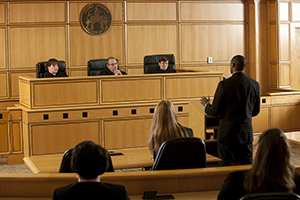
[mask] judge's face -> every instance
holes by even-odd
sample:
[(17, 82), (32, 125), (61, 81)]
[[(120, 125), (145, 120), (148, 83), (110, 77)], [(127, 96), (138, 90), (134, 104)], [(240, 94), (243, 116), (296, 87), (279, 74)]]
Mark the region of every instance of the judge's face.
[(48, 67), (49, 74), (50, 73), (54, 75), (56, 75), (56, 74), (58, 70), (58, 64), (52, 64), (52, 65)]
[(117, 70), (118, 68), (118, 63), (116, 59), (109, 59), (108, 62), (107, 66), (109, 70), (113, 72)]
[(169, 67), (168, 66), (169, 61), (164, 62), (166, 61), (162, 61), (158, 63), (160, 67), (161, 70), (165, 70)]

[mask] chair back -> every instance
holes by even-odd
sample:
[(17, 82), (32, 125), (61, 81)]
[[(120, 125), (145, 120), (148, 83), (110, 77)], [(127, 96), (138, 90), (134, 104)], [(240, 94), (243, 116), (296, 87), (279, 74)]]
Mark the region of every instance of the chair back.
[(170, 139), (166, 141), (161, 145), (159, 149), (153, 165), (152, 170), (158, 170), (179, 169), (200, 168), (204, 168), (207, 166), (206, 161), (206, 150), (204, 141), (202, 139), (194, 137), (184, 137), (180, 138)]
[[(66, 150), (63, 155), (59, 171), (59, 173), (71, 173), (75, 172), (71, 169), (71, 162), (72, 152), (73, 148)], [(114, 168), (112, 162), (109, 152), (106, 150), (108, 155), (109, 163), (108, 170), (107, 168), (106, 172), (114, 172)]]
[(169, 66), (167, 70), (165, 71), (171, 73), (174, 69), (175, 71), (175, 56), (172, 54), (167, 54), (165, 55), (148, 55), (144, 57), (144, 74), (154, 73), (153, 72), (153, 70), (159, 67), (158, 63), (160, 58), (160, 57), (165, 56), (169, 61)]
[[(47, 63), (47, 61), (42, 61), (44, 62), (38, 62), (36, 65), (36, 78), (42, 78), (44, 77), (44, 73), (48, 71), (48, 68), (46, 67)], [(66, 70), (66, 65), (65, 61), (59, 61), (59, 67), (58, 71), (60, 71), (65, 72)]]
[(269, 192), (267, 193), (260, 193), (248, 194), (242, 197), (240, 200), (300, 200), (300, 196), (294, 193), (282, 192)]

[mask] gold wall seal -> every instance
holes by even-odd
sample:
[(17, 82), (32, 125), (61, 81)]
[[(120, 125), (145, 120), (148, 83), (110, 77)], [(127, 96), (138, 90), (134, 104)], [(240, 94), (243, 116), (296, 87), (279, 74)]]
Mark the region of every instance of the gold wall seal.
[(105, 6), (101, 4), (87, 4), (83, 9), (81, 13), (80, 19), (81, 21), (81, 25), (86, 32), (92, 35), (95, 35), (103, 33), (108, 30), (111, 24), (111, 14), (108, 8)]

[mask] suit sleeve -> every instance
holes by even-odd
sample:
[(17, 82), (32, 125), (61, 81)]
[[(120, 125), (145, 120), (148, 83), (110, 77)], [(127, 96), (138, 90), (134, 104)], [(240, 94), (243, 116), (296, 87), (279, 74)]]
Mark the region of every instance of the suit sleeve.
[(257, 90), (257, 94), (255, 103), (253, 108), (252, 115), (253, 116), (257, 116), (259, 114), (260, 110), (260, 88), (258, 83)]
[(214, 96), (213, 104), (207, 104), (207, 107), (206, 105), (205, 110), (206, 114), (213, 116), (220, 116), (222, 113), (223, 106), (221, 105), (224, 105), (223, 98), (224, 100), (224, 96), (223, 81), (219, 82), (217, 89)]

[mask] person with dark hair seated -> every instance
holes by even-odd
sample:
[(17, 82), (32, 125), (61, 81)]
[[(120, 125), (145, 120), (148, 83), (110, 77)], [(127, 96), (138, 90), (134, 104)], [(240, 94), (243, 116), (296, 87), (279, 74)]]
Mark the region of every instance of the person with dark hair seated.
[(99, 74), (100, 75), (127, 75), (127, 73), (118, 69), (119, 67), (117, 59), (113, 57), (109, 57), (106, 61), (106, 69), (101, 71)]
[(193, 130), (190, 128), (185, 127), (180, 125), (177, 121), (177, 117), (176, 112), (174, 106), (170, 101), (166, 100), (161, 100), (158, 104), (155, 109), (155, 111), (153, 115), (153, 119), (150, 132), (148, 139), (148, 146), (151, 152), (153, 152), (153, 158), (155, 159), (156, 156), (160, 147), (166, 140), (171, 139), (185, 137), (193, 137)]
[(169, 62), (168, 58), (164, 56), (160, 57), (160, 58), (158, 63), (159, 67), (153, 69), (152, 73), (172, 73), (176, 73), (176, 71), (177, 70), (173, 69), (169, 72), (168, 72)]
[(106, 183), (101, 183), (101, 176), (107, 169), (109, 164), (108, 161), (108, 154), (106, 150), (100, 146), (91, 141), (85, 141), (75, 146), (72, 151), (71, 164), (71, 169), (79, 175), (77, 184), (75, 183), (55, 189), (53, 196), (53, 200), (70, 200), (97, 199), (114, 200), (129, 200), (126, 189), (123, 185), (110, 184)]
[(48, 71), (44, 73), (44, 78), (61, 77), (68, 77), (68, 74), (67, 76), (66, 72), (59, 71), (59, 61), (53, 58), (52, 58), (48, 60), (46, 66), (48, 70)]
[(291, 162), (291, 151), (289, 146), (289, 142), (282, 130), (276, 128), (266, 129), (260, 136), (256, 149), (256, 154), (254, 158), (253, 164), (251, 169), (247, 171), (237, 171), (229, 174), (223, 184), (218, 196), (218, 200), (238, 200), (246, 194), (276, 192), (293, 192), (300, 195), (300, 176), (295, 170), (295, 168)]

